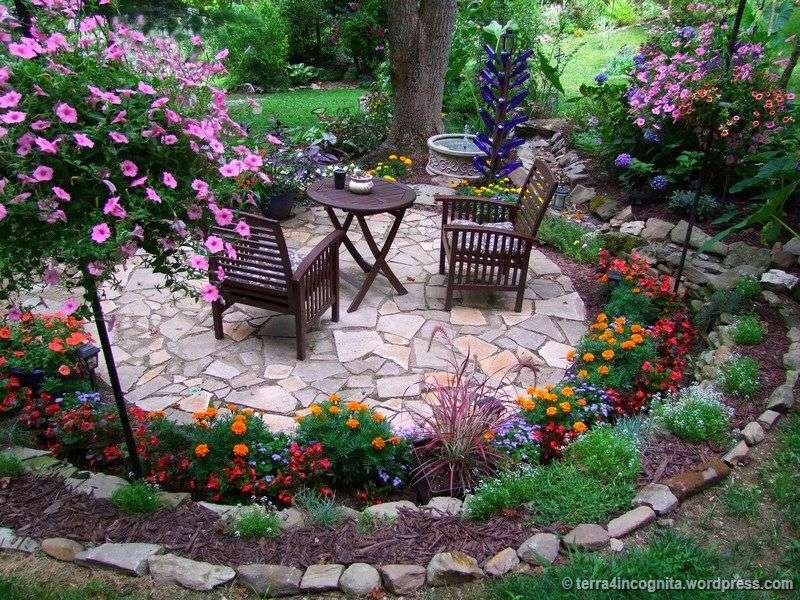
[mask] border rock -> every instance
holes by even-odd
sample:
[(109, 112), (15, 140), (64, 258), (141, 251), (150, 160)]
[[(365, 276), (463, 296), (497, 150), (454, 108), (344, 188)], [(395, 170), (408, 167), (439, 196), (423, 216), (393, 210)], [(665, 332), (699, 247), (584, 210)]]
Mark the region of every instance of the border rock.
[(169, 583), (176, 584), (194, 591), (209, 591), (218, 586), (229, 582), (236, 576), (236, 572), (231, 567), (211, 564), (192, 560), (171, 554), (149, 556), (147, 560), (150, 574), (157, 583)]
[(678, 499), (666, 485), (660, 484), (648, 484), (637, 493), (632, 502), (634, 506), (644, 505), (648, 505), (659, 515), (667, 514), (673, 510), (678, 506)]
[(437, 587), (473, 581), (484, 577), (484, 573), (474, 558), (460, 551), (453, 551), (435, 554), (427, 566), (427, 580), (429, 585)]
[(592, 550), (596, 550), (602, 548), (608, 544), (610, 537), (608, 531), (603, 527), (597, 524), (579, 524), (563, 537), (562, 541), (565, 547), (574, 547)]
[(631, 510), (608, 522), (607, 527), (608, 535), (612, 538), (620, 538), (652, 522), (656, 519), (656, 513), (650, 506), (642, 505)]
[(342, 564), (317, 564), (308, 566), (300, 582), (300, 589), (305, 592), (320, 592), (333, 591), (338, 589), (339, 580), (345, 568)]
[(339, 579), (339, 587), (346, 595), (358, 597), (366, 596), (375, 590), (381, 589), (381, 580), (379, 572), (371, 565), (364, 563), (353, 563), (346, 568)]
[(528, 563), (536, 565), (547, 566), (553, 563), (558, 555), (560, 544), (558, 537), (554, 534), (550, 533), (537, 533), (523, 542), (517, 550), (518, 557)]
[(426, 568), (418, 565), (396, 564), (391, 564), (380, 567), (381, 574), (383, 583), (388, 592), (398, 595), (406, 595), (414, 593), (425, 585), (427, 572)]
[(294, 596), (300, 593), (300, 585), (303, 573), (299, 568), (281, 565), (259, 564), (240, 565), (237, 569), (239, 581), (246, 587), (256, 593), (262, 595), (267, 594), (272, 597)]
[(83, 566), (98, 566), (112, 569), (133, 575), (140, 576), (148, 573), (148, 558), (154, 555), (162, 553), (164, 549), (161, 545), (142, 543), (106, 543), (99, 546), (88, 549), (76, 555), (75, 562)]

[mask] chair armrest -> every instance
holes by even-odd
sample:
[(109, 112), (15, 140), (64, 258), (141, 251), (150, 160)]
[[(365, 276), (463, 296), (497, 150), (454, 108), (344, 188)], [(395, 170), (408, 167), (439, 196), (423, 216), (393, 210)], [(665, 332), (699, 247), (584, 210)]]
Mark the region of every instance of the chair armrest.
[(516, 206), (502, 200), (477, 196), (450, 195), (446, 196), (442, 195), (435, 195), (434, 198), (435, 202), (449, 203), (453, 201), (460, 202), (491, 204), (512, 208), (516, 208)]
[(295, 282), (299, 282), (315, 261), (318, 260), (325, 250), (332, 246), (337, 246), (341, 243), (345, 236), (344, 231), (338, 230), (329, 234), (315, 246), (312, 250), (300, 263), (293, 273), (291, 278)]

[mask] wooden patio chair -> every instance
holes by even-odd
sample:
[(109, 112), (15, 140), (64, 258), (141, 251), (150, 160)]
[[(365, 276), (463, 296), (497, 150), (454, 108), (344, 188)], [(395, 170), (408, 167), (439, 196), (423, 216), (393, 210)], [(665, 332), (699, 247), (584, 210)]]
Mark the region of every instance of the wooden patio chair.
[(439, 273), (448, 275), (445, 309), (451, 310), (453, 290), (516, 291), (515, 312), (521, 312), (531, 251), (540, 225), (555, 192), (556, 181), (549, 167), (542, 160), (536, 160), (525, 180), (516, 205), (500, 200), (467, 196), (437, 196), (436, 200), (442, 203), (441, 241)]
[[(288, 248), (279, 222), (252, 214), (240, 214), (250, 227), (250, 237), (242, 237), (229, 228), (213, 227), (209, 234), (219, 236), (232, 247), (236, 257), (232, 257), (224, 250), (212, 256), (209, 262), (210, 281), (219, 287), (221, 299), (211, 304), (215, 337), (223, 340), (222, 313), (236, 303), (244, 304), (295, 316), (297, 359), (304, 360), (306, 356), (306, 334), (308, 327), (330, 307), (333, 321), (339, 321), (339, 273), (338, 250), (344, 235), (341, 231), (332, 232), (322, 240), (303, 258), (298, 252)], [(225, 273), (221, 282), (216, 272), (220, 266)]]

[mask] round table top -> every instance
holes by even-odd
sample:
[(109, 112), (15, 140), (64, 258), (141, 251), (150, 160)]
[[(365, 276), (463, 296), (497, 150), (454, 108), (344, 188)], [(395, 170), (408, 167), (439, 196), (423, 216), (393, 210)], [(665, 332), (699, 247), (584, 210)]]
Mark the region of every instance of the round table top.
[(326, 178), (316, 182), (307, 189), (307, 193), (310, 198), (323, 205), (349, 212), (366, 215), (383, 213), (406, 208), (412, 205), (416, 197), (416, 191), (408, 186), (399, 183), (387, 181), (381, 178), (373, 178), (374, 186), (372, 192), (368, 194), (356, 194), (349, 191), (345, 183), (345, 189), (340, 190), (335, 188), (333, 178)]

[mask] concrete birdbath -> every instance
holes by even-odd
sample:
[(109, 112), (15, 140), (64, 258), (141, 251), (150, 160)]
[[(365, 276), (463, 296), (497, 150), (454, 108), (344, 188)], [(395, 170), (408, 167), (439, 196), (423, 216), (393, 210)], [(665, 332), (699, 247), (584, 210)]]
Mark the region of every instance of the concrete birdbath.
[(430, 137), (427, 142), (429, 150), (429, 158), (426, 170), (428, 174), (472, 181), (480, 180), (483, 176), (474, 165), (473, 158), (484, 153), (475, 145), (475, 135), (465, 134), (441, 134)]

